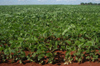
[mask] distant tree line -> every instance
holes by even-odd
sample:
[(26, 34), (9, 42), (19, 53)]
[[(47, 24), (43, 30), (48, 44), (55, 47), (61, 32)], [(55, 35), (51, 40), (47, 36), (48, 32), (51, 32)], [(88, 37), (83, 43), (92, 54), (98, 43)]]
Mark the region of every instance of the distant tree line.
[(87, 3), (83, 3), (82, 1), (81, 5), (100, 5), (100, 3), (93, 3), (91, 2)]

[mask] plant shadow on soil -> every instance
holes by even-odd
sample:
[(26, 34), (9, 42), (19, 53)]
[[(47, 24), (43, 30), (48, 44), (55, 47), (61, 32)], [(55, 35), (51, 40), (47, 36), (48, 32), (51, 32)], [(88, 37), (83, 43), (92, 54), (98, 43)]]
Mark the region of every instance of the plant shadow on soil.
[[(64, 61), (66, 51), (57, 51), (57, 55), (55, 55), (54, 60), (56, 60), (51, 63), (54, 65), (57, 64), (55, 65), (60, 65), (65, 62)], [(48, 64), (48, 59), (49, 58), (45, 57), (41, 59), (43, 62), (41, 65), (45, 65)], [(0, 59), (0, 65), (2, 63), (6, 63), (9, 64), (13, 63), (11, 58), (11, 60), (7, 60), (4, 62), (3, 62), (1, 58)], [(24, 64), (24, 65), (28, 63), (31, 63), (31, 61), (28, 61), (27, 58), (24, 58), (22, 64)], [(82, 59), (84, 60), (80, 63), (78, 64), (84, 63), (88, 61), (90, 61), (91, 63), (91, 61), (87, 59)], [(98, 54), (98, 60), (93, 61), (95, 62), (100, 62), (100, 54)], [(37, 58), (33, 59), (34, 61), (35, 59), (35, 63), (39, 64), (40, 61), (36, 60), (39, 58), (35, 57)], [(79, 63), (75, 60), (73, 60), (72, 63)], [(19, 61), (14, 61), (14, 63), (19, 64)], [(74, 55), (71, 56), (74, 58)]]

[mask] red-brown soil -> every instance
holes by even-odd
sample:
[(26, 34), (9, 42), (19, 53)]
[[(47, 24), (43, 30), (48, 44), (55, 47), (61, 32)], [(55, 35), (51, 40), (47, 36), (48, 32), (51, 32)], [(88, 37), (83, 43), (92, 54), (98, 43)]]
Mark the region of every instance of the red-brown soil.
[(81, 64), (77, 63), (74, 62), (74, 63), (68, 65), (63, 63), (57, 64), (46, 64), (44, 65), (33, 62), (27, 62), (24, 64), (19, 64), (18, 62), (14, 63), (0, 63), (0, 66), (100, 66), (100, 62), (87, 62), (89, 61), (82, 63)]
[[(45, 57), (44, 56), (45, 60), (44, 59), (45, 63), (44, 64), (40, 64), (37, 62), (30, 62), (27, 60), (23, 61), (23, 63), (21, 64), (19, 64), (19, 61), (15, 62), (16, 63), (11, 63), (11, 60), (6, 61), (8, 62), (2, 63), (0, 59), (0, 66), (100, 66), (100, 62), (99, 61), (91, 62), (90, 62), (86, 60), (83, 61), (85, 62), (80, 63), (80, 64), (76, 62), (72, 62), (72, 64), (68, 64), (68, 65), (63, 63), (65, 62), (63, 61), (66, 51), (55, 51), (57, 52), (57, 56), (55, 58), (56, 62), (52, 64), (48, 64), (47, 61), (48, 63), (48, 59)], [(25, 52), (27, 56), (30, 52), (31, 53), (32, 52), (26, 51)], [(72, 55), (74, 52), (69, 53)], [(98, 50), (97, 49), (97, 51), (98, 51)], [(100, 58), (99, 57), (99, 59), (100, 59)]]

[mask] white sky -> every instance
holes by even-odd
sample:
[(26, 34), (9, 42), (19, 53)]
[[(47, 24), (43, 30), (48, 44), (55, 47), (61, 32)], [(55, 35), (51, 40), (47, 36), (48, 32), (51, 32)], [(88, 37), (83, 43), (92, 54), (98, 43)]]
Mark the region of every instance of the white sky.
[(26, 4), (80, 4), (82, 2), (87, 2), (100, 3), (100, 0), (0, 0), (0, 5), (16, 5), (21, 4), (19, 5), (23, 4), (21, 5)]

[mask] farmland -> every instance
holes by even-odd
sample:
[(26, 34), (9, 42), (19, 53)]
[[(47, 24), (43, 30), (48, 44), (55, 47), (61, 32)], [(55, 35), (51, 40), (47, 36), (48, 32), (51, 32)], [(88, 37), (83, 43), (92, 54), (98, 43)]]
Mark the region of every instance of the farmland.
[[(58, 52), (55, 51), (66, 51), (65, 55), (62, 61), (69, 63), (73, 62), (74, 60), (80, 63), (85, 59), (93, 62), (97, 60), (100, 56), (100, 33), (100, 6), (94, 5), (96, 6), (88, 5), (15, 5), (12, 5), (8, 6), (0, 6), (0, 62), (6, 62), (6, 60), (14, 59), (11, 61), (14, 62), (15, 62), (19, 60), (20, 63), (23, 63), (24, 60), (28, 60), (34, 62), (39, 61), (37, 62), (42, 63), (44, 62), (43, 58), (45, 57), (48, 59), (48, 63), (53, 63), (56, 61), (54, 60), (58, 53)], [(27, 56), (26, 53), (27, 50), (29, 52)], [(72, 50), (75, 53), (71, 54)], [(75, 59), (72, 58), (75, 57)]]

